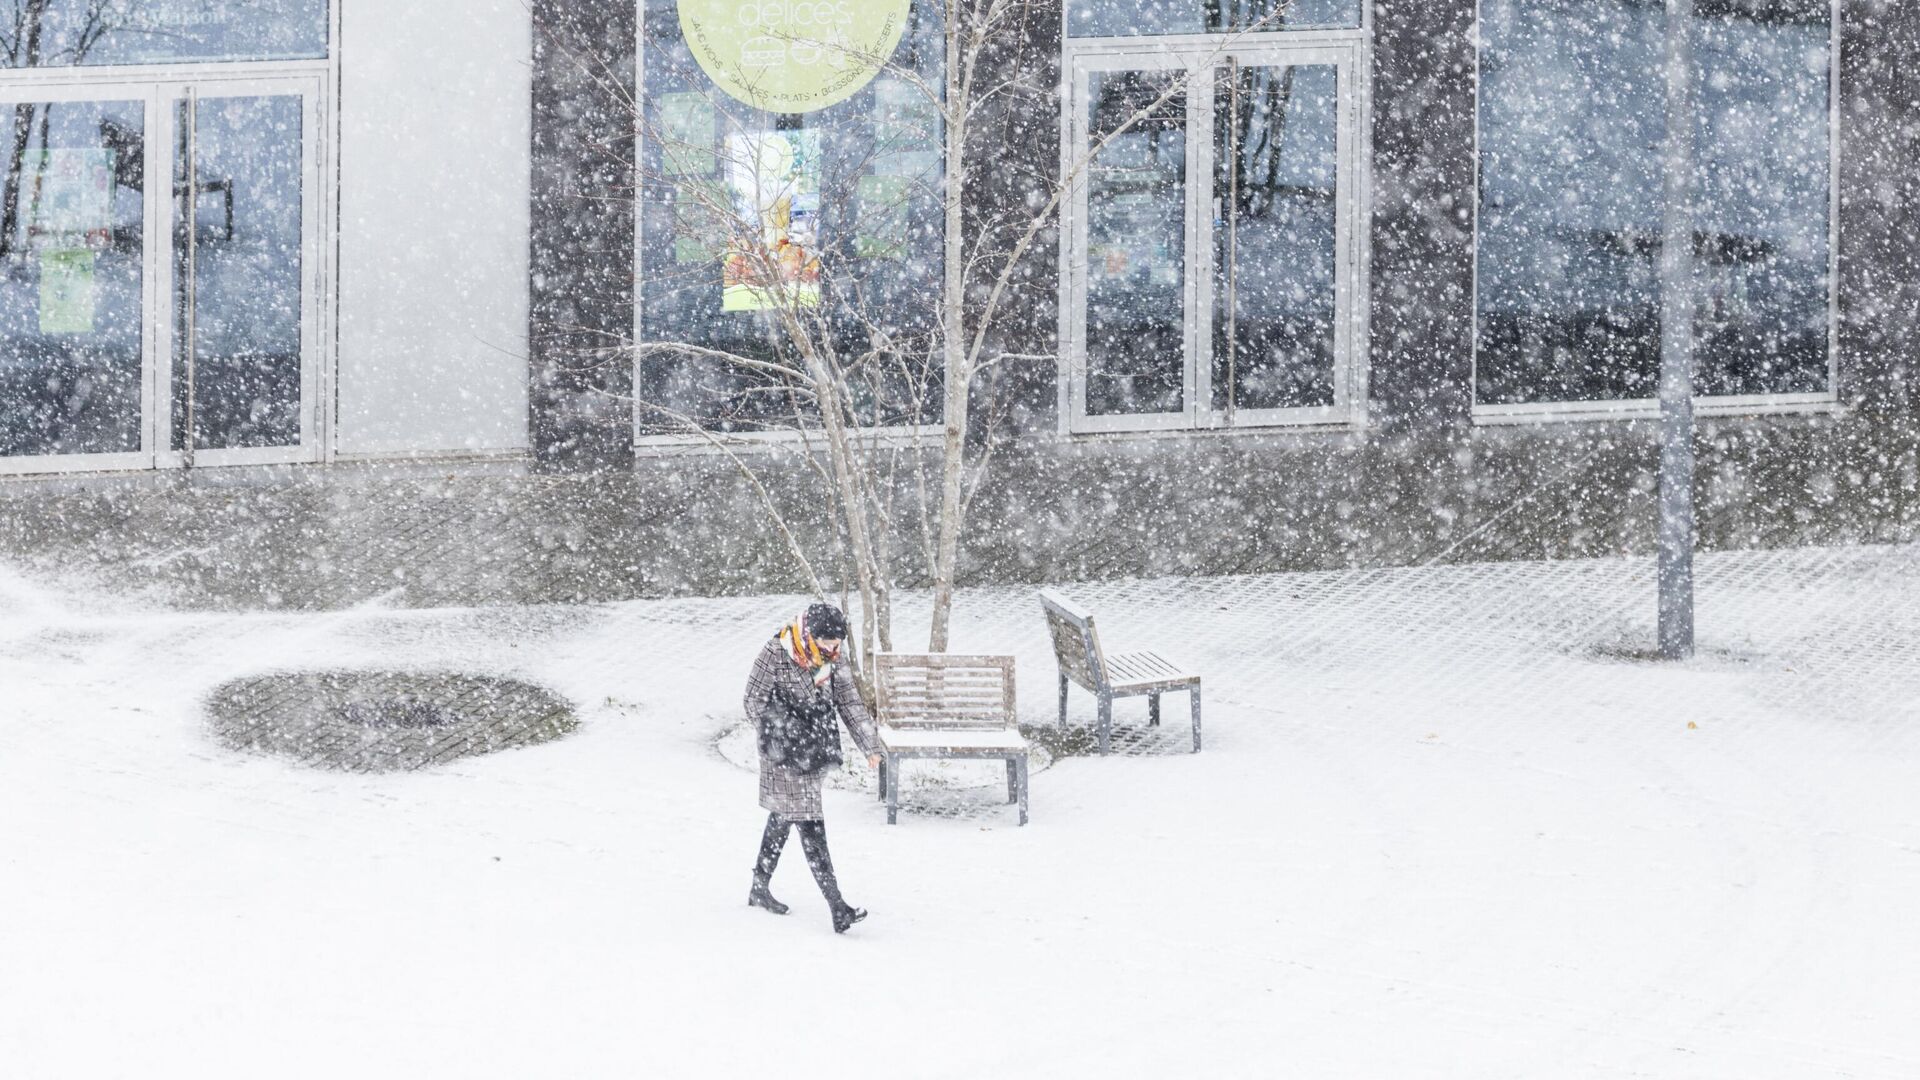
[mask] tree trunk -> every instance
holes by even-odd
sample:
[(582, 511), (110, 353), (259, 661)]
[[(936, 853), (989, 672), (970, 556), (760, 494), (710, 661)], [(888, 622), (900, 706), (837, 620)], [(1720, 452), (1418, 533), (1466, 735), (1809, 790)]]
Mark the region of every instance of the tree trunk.
[(857, 472), (861, 466), (847, 430), (841, 408), (846, 396), (838, 375), (819, 354), (802, 321), (789, 313), (789, 332), (801, 349), (808, 371), (813, 380), (826, 439), (830, 472), (844, 513), (853, 552), (856, 578), (861, 595), (863, 643), (870, 648), (877, 634), (881, 650), (891, 649), (890, 627), (878, 618), (886, 602), (881, 598), (889, 591), (884, 570), (876, 563), (866, 503)]
[(946, 118), (944, 256), (942, 320), (942, 346), (945, 384), (940, 506), (933, 578), (933, 596), (929, 650), (938, 653), (947, 651), (961, 517), (961, 502), (965, 441), (969, 417), (971, 372), (964, 340), (965, 261), (962, 235), (967, 112), (962, 86), (959, 15), (960, 0), (949, 3), (946, 36), (945, 114)]

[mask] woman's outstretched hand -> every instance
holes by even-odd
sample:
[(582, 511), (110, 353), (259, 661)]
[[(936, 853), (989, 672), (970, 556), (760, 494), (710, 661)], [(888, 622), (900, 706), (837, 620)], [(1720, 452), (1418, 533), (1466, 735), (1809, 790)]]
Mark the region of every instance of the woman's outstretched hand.
[(881, 755), (877, 754), (869, 754), (867, 757), (869, 767), (877, 769), (880, 765), (882, 760)]

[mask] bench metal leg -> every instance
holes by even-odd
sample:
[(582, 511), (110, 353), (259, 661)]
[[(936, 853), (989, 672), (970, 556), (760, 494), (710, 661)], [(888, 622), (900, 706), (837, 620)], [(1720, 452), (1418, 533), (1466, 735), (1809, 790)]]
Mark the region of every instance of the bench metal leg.
[(1058, 677), (1058, 726), (1065, 727), (1067, 719), (1068, 689), (1068, 678), (1065, 672), (1061, 671)]
[(1198, 753), (1202, 747), (1202, 724), (1201, 685), (1196, 682), (1189, 691), (1193, 734), (1193, 752)]
[(1113, 699), (1111, 695), (1100, 694), (1098, 704), (1098, 723), (1097, 732), (1099, 752), (1104, 755), (1110, 752), (1110, 733), (1112, 721)]
[(1017, 772), (1015, 758), (1009, 756), (1005, 761), (1009, 803), (1016, 802), (1018, 798)]
[(1149, 726), (1159, 727), (1161, 720), (1161, 695), (1156, 693), (1149, 696)]
[(899, 803), (899, 792), (901, 785), (901, 775), (900, 762), (898, 758), (892, 758), (888, 760), (891, 767), (891, 773), (886, 791), (887, 803), (887, 820), (890, 825), (897, 824), (897, 815)]
[(878, 790), (877, 799), (884, 802), (887, 796), (888, 780), (888, 759), (883, 755), (877, 772), (878, 784)]
[(1029, 821), (1029, 787), (1028, 758), (1024, 755), (1020, 755), (1012, 763), (1016, 771), (1018, 792), (1019, 824), (1024, 827)]

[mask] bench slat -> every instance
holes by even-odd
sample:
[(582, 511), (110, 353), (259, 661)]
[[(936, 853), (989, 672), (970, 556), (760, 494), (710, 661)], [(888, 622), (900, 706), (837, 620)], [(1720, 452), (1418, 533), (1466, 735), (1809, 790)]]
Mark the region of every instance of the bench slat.
[(991, 696), (973, 695), (894, 693), (888, 695), (889, 702), (893, 707), (904, 711), (916, 709), (938, 711), (949, 709), (978, 711), (980, 710), (1004, 710), (1004, 693), (997, 691)]
[(997, 675), (991, 679), (980, 679), (952, 677), (932, 680), (903, 677), (898, 672), (889, 674), (888, 685), (904, 690), (951, 690), (959, 692), (978, 692), (1001, 689), (1003, 679)]
[(951, 731), (928, 731), (893, 728), (882, 726), (877, 730), (883, 745), (889, 749), (906, 750), (994, 751), (1025, 750), (1029, 745), (1026, 739), (1016, 731), (1007, 729), (973, 732)]
[(1199, 685), (1201, 681), (1198, 676), (1185, 676), (1177, 678), (1146, 680), (1112, 684), (1112, 689), (1116, 697), (1129, 697), (1185, 689)]

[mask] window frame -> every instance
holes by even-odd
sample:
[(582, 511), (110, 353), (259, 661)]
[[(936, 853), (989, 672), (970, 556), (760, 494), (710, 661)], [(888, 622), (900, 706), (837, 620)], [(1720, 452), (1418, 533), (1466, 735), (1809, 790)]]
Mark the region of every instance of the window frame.
[[(1371, 4), (1367, 4), (1359, 28), (1220, 34), (1063, 38), (1059, 95), (1061, 111), (1061, 175), (1070, 185), (1060, 207), (1057, 432), (1061, 437), (1080, 438), (1133, 434), (1358, 429), (1367, 423), (1369, 370), (1371, 171)], [(1211, 216), (1201, 213), (1202, 199), (1210, 199), (1214, 173), (1212, 79), (1200, 77), (1231, 55), (1250, 65), (1330, 64), (1339, 69), (1336, 182), (1334, 404), (1330, 406), (1234, 411), (1233, 424), (1212, 405), (1211, 329), (1214, 249)], [(1073, 171), (1087, 144), (1086, 74), (1096, 70), (1184, 69), (1191, 73), (1187, 150), (1185, 386), (1186, 407), (1181, 413), (1087, 415), (1085, 341), (1087, 174)], [(1203, 363), (1196, 344), (1209, 354)]]
[[(1785, 393), (1750, 395), (1694, 395), (1693, 408), (1697, 415), (1712, 416), (1823, 413), (1844, 411), (1839, 391), (1841, 149), (1844, 129), (1841, 120), (1841, 0), (1828, 0), (1828, 143), (1827, 390), (1822, 393)], [(1469, 386), (1472, 422), (1477, 426), (1496, 426), (1656, 419), (1660, 416), (1659, 398), (1483, 404), (1479, 401), (1481, 217), (1483, 171), (1482, 138), (1482, 67), (1486, 41), (1480, 31), (1483, 0), (1476, 0), (1473, 60), (1473, 157), (1471, 324), (1471, 374)]]

